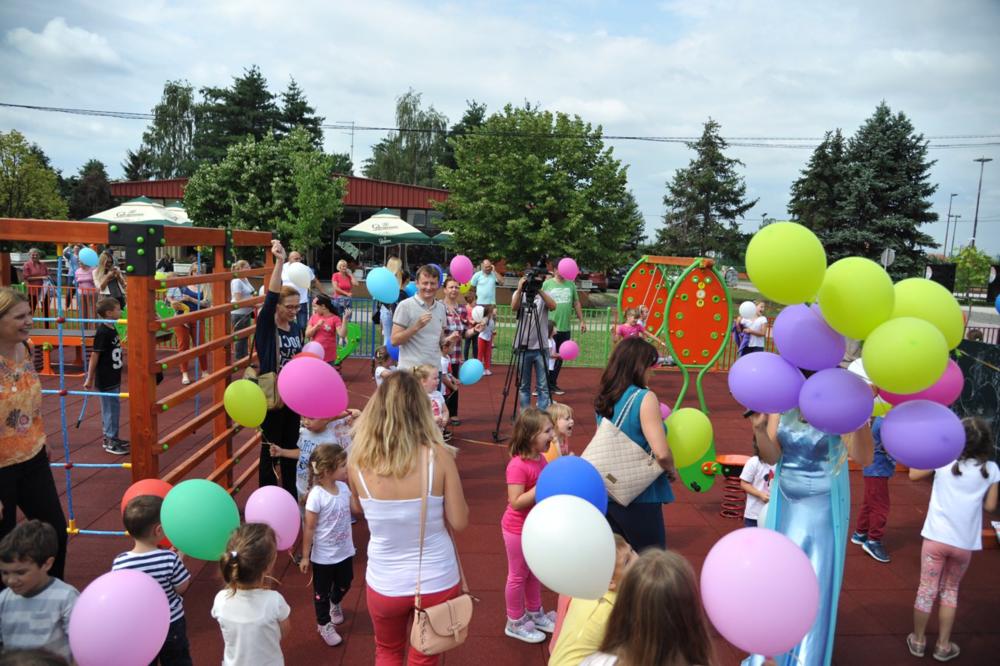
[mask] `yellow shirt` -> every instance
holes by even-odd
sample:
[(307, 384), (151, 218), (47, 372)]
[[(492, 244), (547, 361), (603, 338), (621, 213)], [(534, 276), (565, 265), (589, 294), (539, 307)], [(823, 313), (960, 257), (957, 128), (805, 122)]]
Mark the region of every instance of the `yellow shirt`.
[(600, 600), (572, 599), (570, 604), (555, 646), (549, 659), (548, 666), (577, 666), (583, 659), (597, 651), (604, 637), (606, 625), (617, 595), (615, 591), (608, 591)]

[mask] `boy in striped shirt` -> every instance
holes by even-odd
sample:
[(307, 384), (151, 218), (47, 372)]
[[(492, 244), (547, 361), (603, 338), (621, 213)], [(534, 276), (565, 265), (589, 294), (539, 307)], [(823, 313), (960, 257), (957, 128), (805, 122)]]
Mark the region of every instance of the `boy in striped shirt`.
[(164, 666), (192, 666), (181, 594), (182, 596), (191, 582), (191, 576), (176, 552), (159, 548), (158, 544), (165, 538), (160, 520), (162, 498), (151, 496), (137, 496), (127, 504), (123, 517), (124, 527), (136, 541), (133, 550), (118, 555), (114, 560), (112, 570), (134, 569), (148, 574), (160, 584), (166, 594), (170, 607), (170, 625), (167, 637), (154, 663)]

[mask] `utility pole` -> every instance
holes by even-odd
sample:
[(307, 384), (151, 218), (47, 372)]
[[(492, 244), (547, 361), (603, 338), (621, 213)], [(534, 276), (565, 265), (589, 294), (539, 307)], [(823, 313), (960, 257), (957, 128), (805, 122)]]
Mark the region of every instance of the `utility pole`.
[(972, 245), (975, 246), (979, 207), (981, 191), (982, 180), (985, 163), (992, 161), (992, 158), (981, 157), (973, 160), (980, 163), (981, 168), (978, 187), (973, 230)]
[(953, 254), (954, 248), (955, 239), (957, 234), (957, 229), (958, 221), (961, 216), (960, 214), (955, 214), (952, 216), (955, 221), (955, 224), (952, 233), (951, 249), (949, 255)]
[(946, 259), (948, 255), (948, 239), (949, 229), (951, 218), (952, 204), (954, 197), (958, 195), (955, 193), (950, 194), (948, 212), (946, 222), (946, 231), (943, 248), (943, 253)]

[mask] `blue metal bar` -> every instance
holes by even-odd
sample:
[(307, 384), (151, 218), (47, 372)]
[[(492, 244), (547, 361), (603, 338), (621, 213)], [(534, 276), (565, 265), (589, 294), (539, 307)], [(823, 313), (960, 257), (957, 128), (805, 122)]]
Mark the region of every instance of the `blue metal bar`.
[(98, 469), (110, 468), (121, 469), (131, 469), (131, 463), (64, 463), (58, 462), (56, 463), (49, 463), (51, 467), (93, 468)]
[(95, 530), (81, 529), (76, 531), (77, 533), (83, 535), (118, 536), (127, 536), (127, 532), (123, 531)]
[[(65, 462), (70, 463), (70, 450), (66, 409), (66, 388), (63, 337), (63, 322), (57, 322), (58, 348), (60, 418)], [(68, 521), (70, 525), (75, 525), (75, 520), (72, 493), (71, 467), (66, 465), (65, 473)], [(57, 315), (61, 321), (63, 314), (63, 300), (61, 296), (63, 257), (60, 253), (57, 262)]]
[[(201, 320), (196, 322), (194, 345), (196, 349), (200, 344), (200, 338)], [(200, 366), (199, 357), (195, 357), (194, 362), (195, 383), (200, 379)], [(195, 397), (195, 406), (194, 413), (196, 417), (200, 414), (200, 392)], [(196, 266), (200, 275), (202, 271), (201, 253), (199, 248), (196, 257)], [(199, 307), (202, 300), (202, 291), (201, 284), (197, 284), (197, 296), (199, 303)]]
[(130, 394), (123, 392), (116, 393), (112, 392), (88, 391), (57, 389), (43, 389), (42, 391), (43, 395), (57, 395), (98, 396), (124, 398), (128, 398)]
[[(69, 318), (69, 317), (62, 320), (66, 323), (91, 323), (100, 324), (109, 323), (109, 320), (105, 319), (83, 318)], [(58, 322), (58, 318), (46, 317), (33, 317), (32, 321), (51, 322)], [(127, 318), (122, 318), (115, 320), (115, 324), (127, 324)]]

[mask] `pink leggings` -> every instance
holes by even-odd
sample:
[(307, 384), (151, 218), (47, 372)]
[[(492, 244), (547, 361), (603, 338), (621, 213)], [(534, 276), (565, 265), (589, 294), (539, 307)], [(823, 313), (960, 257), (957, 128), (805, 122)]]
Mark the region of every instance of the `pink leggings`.
[(971, 560), (971, 551), (924, 538), (921, 553), (921, 564), (920, 581), (915, 603), (915, 609), (925, 613), (931, 613), (935, 597), (940, 596), (940, 605), (948, 607), (956, 608), (959, 584)]
[(537, 577), (530, 571), (523, 554), (521, 543), (522, 534), (515, 534), (502, 530), (508, 561), (508, 574), (505, 589), (506, 612), (509, 619), (517, 620), (524, 616), (526, 607), (533, 612), (541, 610), (541, 584)]

